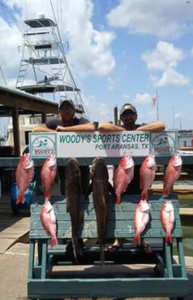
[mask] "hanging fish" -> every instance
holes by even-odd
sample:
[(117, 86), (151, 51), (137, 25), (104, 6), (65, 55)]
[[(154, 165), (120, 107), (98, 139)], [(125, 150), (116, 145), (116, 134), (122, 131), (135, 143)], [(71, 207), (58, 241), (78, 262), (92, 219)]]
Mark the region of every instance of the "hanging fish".
[(25, 201), (24, 193), (28, 187), (34, 176), (34, 164), (33, 160), (31, 160), (29, 152), (28, 154), (24, 153), (20, 160), (18, 165), (16, 169), (16, 180), (18, 187), (19, 193), (18, 197), (15, 204), (24, 203)]
[(81, 199), (81, 174), (77, 159), (76, 161), (76, 158), (70, 158), (66, 166), (65, 175), (65, 191), (67, 203), (67, 211), (69, 212), (71, 220), (72, 240), (73, 251), (76, 262), (78, 259), (78, 255), (82, 255), (82, 250), (79, 244), (77, 236), (78, 236), (78, 230), (80, 225), (81, 211), (80, 203)]
[(51, 196), (51, 186), (56, 176), (57, 168), (57, 162), (55, 154), (50, 154), (50, 155), (45, 161), (41, 169), (41, 179), (42, 185), (44, 189), (44, 197), (46, 198), (50, 198)]
[(107, 205), (109, 197), (109, 189), (108, 174), (108, 170), (105, 162), (103, 158), (99, 157), (95, 158), (92, 164), (91, 173), (92, 186), (93, 194), (93, 198), (96, 216), (98, 237), (101, 255), (101, 264), (104, 264), (105, 260), (105, 251), (104, 253), (106, 235), (107, 213)]
[(173, 155), (168, 164), (165, 171), (164, 182), (164, 187), (163, 194), (164, 196), (168, 196), (170, 193), (172, 187), (178, 179), (180, 177), (180, 173), (182, 168), (182, 163), (181, 154), (179, 153)]
[(121, 196), (123, 192), (125, 192), (129, 184), (133, 179), (134, 175), (134, 162), (132, 158), (132, 154), (131, 153), (127, 155), (126, 153), (125, 153), (114, 172), (114, 185), (116, 197), (116, 204), (120, 204), (121, 200)]
[(135, 231), (134, 240), (137, 245), (141, 245), (141, 234), (145, 229), (149, 221), (150, 215), (150, 207), (146, 200), (147, 199), (141, 199), (138, 204), (135, 211), (134, 218), (134, 225)]
[(154, 180), (155, 176), (156, 166), (155, 155), (153, 154), (149, 154), (145, 159), (142, 164), (140, 168), (140, 187), (142, 191), (141, 190), (141, 195), (140, 199), (148, 199), (148, 190), (151, 186)]
[(51, 242), (50, 240), (51, 247), (58, 245), (58, 241), (56, 235), (56, 218), (53, 207), (48, 199), (46, 199), (40, 213), (40, 219), (43, 227), (46, 233), (51, 236)]
[(168, 243), (172, 243), (172, 232), (174, 227), (175, 219), (174, 213), (174, 209), (173, 205), (171, 201), (166, 201), (162, 206), (160, 213), (160, 220), (164, 229), (166, 233), (166, 242)]

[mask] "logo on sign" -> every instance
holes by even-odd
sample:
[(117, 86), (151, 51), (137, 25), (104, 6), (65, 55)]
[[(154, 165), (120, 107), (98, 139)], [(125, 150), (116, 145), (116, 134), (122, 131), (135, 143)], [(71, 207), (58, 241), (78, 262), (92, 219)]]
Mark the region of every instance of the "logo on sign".
[(152, 139), (151, 144), (152, 142), (152, 147), (156, 155), (157, 154), (174, 154), (176, 151), (176, 145), (175, 136), (169, 135), (171, 134), (166, 134), (162, 133), (162, 134), (157, 135), (153, 138)]
[(55, 154), (55, 136), (53, 136), (53, 138), (49, 136), (40, 136), (36, 138), (35, 138), (32, 144), (32, 155), (45, 156), (49, 155), (53, 153)]

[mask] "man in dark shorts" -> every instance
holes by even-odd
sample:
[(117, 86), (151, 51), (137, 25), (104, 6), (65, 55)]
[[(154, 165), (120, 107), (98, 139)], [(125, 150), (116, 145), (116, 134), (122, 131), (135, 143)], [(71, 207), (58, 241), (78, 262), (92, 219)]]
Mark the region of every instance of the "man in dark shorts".
[[(51, 132), (55, 131), (66, 132), (92, 132), (95, 130), (95, 126), (86, 119), (81, 117), (82, 118), (77, 118), (75, 115), (76, 110), (73, 102), (74, 101), (65, 99), (66, 100), (61, 101), (59, 107), (59, 117), (55, 119), (48, 121), (44, 124), (39, 125), (35, 127), (34, 126), (34, 131), (37, 132)], [(80, 166), (81, 174), (81, 176), (82, 194), (86, 194), (89, 183), (89, 166)], [(60, 181), (60, 186), (61, 194), (65, 196), (65, 167), (59, 165), (58, 170)]]
[[(149, 132), (157, 131), (161, 131), (165, 130), (165, 125), (164, 123), (160, 121), (156, 121), (151, 123), (142, 125), (136, 124), (137, 117), (138, 117), (136, 108), (131, 104), (127, 103), (122, 106), (122, 107), (120, 111), (120, 119), (122, 123), (121, 127), (107, 122), (99, 124), (99, 131), (104, 133), (116, 131), (124, 131), (126, 130), (131, 131), (135, 130), (136, 131), (151, 131)], [(134, 178), (129, 185), (127, 191), (126, 189), (125, 193), (130, 194), (140, 194), (140, 179), (139, 172), (140, 166), (135, 166), (134, 171)], [(121, 243), (119, 239), (115, 239), (114, 243), (107, 249), (110, 251), (115, 251), (119, 249), (121, 245)]]

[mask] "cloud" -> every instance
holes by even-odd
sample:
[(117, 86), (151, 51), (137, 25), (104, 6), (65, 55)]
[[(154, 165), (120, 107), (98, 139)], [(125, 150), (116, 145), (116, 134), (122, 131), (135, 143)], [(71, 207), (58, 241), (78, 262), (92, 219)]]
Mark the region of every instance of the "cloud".
[[(111, 51), (111, 44), (115, 37), (115, 33), (105, 30), (96, 30), (93, 25), (92, 21), (94, 6), (91, 0), (72, 0), (70, 1), (64, 0), (60, 2), (56, 0), (52, 0), (55, 16), (60, 22), (58, 24), (61, 30), (61, 38), (63, 43), (69, 42), (69, 51), (67, 54), (67, 60), (73, 74), (79, 78), (90, 75), (101, 76), (108, 76), (114, 68), (116, 63)], [(12, 22), (11, 27), (9, 26), (10, 20), (7, 19), (7, 23), (0, 16), (0, 31), (1, 37), (0, 42), (0, 46), (2, 50), (0, 56), (0, 63), (5, 65), (7, 70), (6, 74), (8, 83), (12, 78), (17, 77), (21, 56), (17, 52), (17, 48), (22, 42), (22, 36), (17, 27), (23, 28), (23, 24), (22, 20), (34, 18), (42, 12), (47, 17), (54, 19), (53, 13), (50, 5), (50, 1), (44, 0), (28, 0), (26, 5), (25, 1), (15, 0), (10, 0), (9, 5), (12, 15), (15, 11), (15, 17), (18, 17), (19, 13), (22, 13), (22, 17), (20, 17), (20, 23), (16, 24)], [(14, 60), (9, 58), (14, 57)], [(10, 10), (6, 7), (7, 11)], [(13, 16), (12, 20), (15, 21)]]
[(88, 112), (88, 116), (89, 115), (92, 122), (96, 121), (99, 122), (112, 121), (113, 117), (113, 107), (112, 107), (104, 102), (102, 103), (98, 102), (94, 96), (89, 96), (83, 95), (84, 101), (84, 103)]
[(190, 81), (190, 78), (188, 77), (186, 77), (176, 72), (174, 69), (170, 68), (163, 73), (163, 74), (161, 78), (153, 81), (153, 85), (156, 87), (171, 86), (182, 86), (189, 85)]
[(173, 44), (163, 41), (159, 41), (157, 45), (155, 50), (151, 51), (147, 51), (145, 52), (141, 55), (141, 59), (146, 62), (147, 66), (148, 69), (155, 70), (164, 70), (169, 67), (176, 67), (179, 61), (184, 60), (185, 56), (182, 50), (173, 46)]
[(118, 27), (127, 28), (129, 31), (129, 33), (136, 33), (152, 35), (156, 36), (160, 38), (176, 38), (186, 33), (191, 30), (192, 26), (192, 11), (189, 7), (184, 1), (174, 0), (150, 1), (144, 0), (132, 1), (124, 0), (120, 0), (120, 4), (116, 7), (110, 11), (110, 12), (107, 16), (108, 24), (114, 27)]
[(148, 94), (149, 93), (141, 94), (138, 93), (138, 95), (137, 93), (134, 99), (134, 102), (139, 104), (143, 104), (150, 103), (152, 98), (152, 95)]

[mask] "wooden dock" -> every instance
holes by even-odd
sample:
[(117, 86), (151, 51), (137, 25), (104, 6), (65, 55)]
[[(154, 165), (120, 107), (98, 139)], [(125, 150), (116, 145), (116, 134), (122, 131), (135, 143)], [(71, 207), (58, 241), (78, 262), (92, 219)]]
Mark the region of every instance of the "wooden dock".
[(10, 205), (10, 198), (9, 193), (5, 193), (0, 199), (0, 254), (2, 254), (6, 252), (10, 247), (19, 241), (28, 242), (28, 235), (29, 231), (30, 217), (29, 212), (22, 212), (21, 215), (16, 216), (12, 214), (11, 208)]

